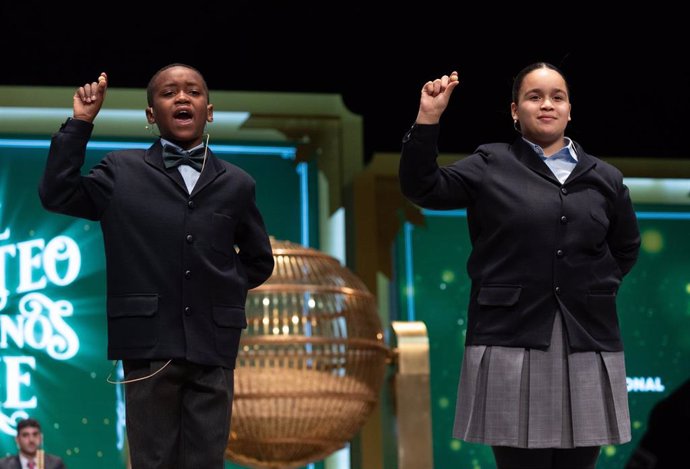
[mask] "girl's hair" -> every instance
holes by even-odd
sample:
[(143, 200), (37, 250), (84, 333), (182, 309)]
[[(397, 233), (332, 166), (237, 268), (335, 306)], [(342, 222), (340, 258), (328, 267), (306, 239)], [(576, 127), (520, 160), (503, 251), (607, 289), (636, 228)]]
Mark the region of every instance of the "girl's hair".
[(562, 71), (552, 64), (545, 62), (536, 62), (525, 67), (518, 73), (513, 82), (512, 93), (512, 100), (514, 103), (518, 103), (519, 97), (519, 92), (525, 77), (528, 74), (535, 70), (542, 68), (546, 68), (554, 71), (560, 74), (564, 79), (566, 86), (566, 91), (570, 96), (570, 91), (567, 79)]

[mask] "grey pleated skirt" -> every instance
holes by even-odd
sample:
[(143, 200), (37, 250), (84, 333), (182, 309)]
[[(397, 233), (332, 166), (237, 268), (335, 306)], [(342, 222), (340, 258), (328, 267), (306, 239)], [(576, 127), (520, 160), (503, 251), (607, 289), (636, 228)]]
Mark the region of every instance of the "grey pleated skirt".
[(624, 352), (590, 352), (566, 353), (566, 340), (560, 311), (553, 325), (551, 345), (547, 351), (497, 346), (466, 346), (459, 383), (453, 436), (468, 442), (525, 448), (568, 448), (626, 443), (631, 439), (624, 357)]

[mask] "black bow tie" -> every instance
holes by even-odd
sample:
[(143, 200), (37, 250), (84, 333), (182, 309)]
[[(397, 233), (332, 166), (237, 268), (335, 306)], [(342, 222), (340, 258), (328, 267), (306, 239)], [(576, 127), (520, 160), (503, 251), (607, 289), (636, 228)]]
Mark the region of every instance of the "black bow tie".
[(168, 145), (163, 145), (163, 160), (166, 168), (176, 167), (185, 163), (200, 172), (204, 163), (205, 153), (205, 147), (200, 147), (189, 151), (180, 149), (176, 147)]

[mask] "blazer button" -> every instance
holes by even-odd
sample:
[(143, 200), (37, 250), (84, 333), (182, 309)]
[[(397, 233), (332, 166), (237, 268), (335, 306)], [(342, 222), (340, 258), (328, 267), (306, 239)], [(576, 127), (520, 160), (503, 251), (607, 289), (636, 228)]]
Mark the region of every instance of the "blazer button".
[(185, 271), (184, 276), (186, 279), (190, 279), (192, 275), (191, 271), (190, 270), (186, 270), (188, 271)]
[(559, 248), (556, 252), (557, 257), (559, 257), (559, 258), (564, 256), (564, 251), (560, 249)]
[(568, 193), (568, 192), (567, 188), (563, 187), (560, 188), (562, 189), (560, 189), (562, 193), (562, 194), (567, 195)]
[(190, 209), (194, 209), (195, 207), (195, 202), (193, 200), (189, 200), (188, 203), (188, 208)]
[(558, 296), (559, 295), (561, 294), (561, 290), (560, 287), (556, 286), (555, 288), (555, 292)]
[(192, 308), (188, 306), (184, 308), (184, 313), (186, 316), (190, 316), (192, 313)]
[(561, 224), (567, 224), (568, 222), (568, 220), (566, 216), (562, 216), (560, 219)]
[(187, 234), (189, 235), (186, 235), (186, 239), (187, 243), (192, 243), (193, 241), (193, 236), (191, 234)]

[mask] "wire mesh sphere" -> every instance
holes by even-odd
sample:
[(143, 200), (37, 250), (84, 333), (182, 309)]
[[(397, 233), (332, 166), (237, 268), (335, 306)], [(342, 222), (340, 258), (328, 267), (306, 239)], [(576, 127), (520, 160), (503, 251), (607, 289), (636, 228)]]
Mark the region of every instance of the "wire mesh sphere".
[(247, 330), (243, 332), (235, 373), (235, 389), (230, 437), (226, 450), (226, 458), (243, 466), (274, 469), (295, 468), (324, 458), (342, 447), (355, 436), (375, 407), (383, 380), (388, 353), (374, 298), (359, 278), (333, 258), (319, 251), (286, 241), (277, 241), (271, 238), (275, 265), (273, 274), (264, 284), (249, 292), (246, 304)]

